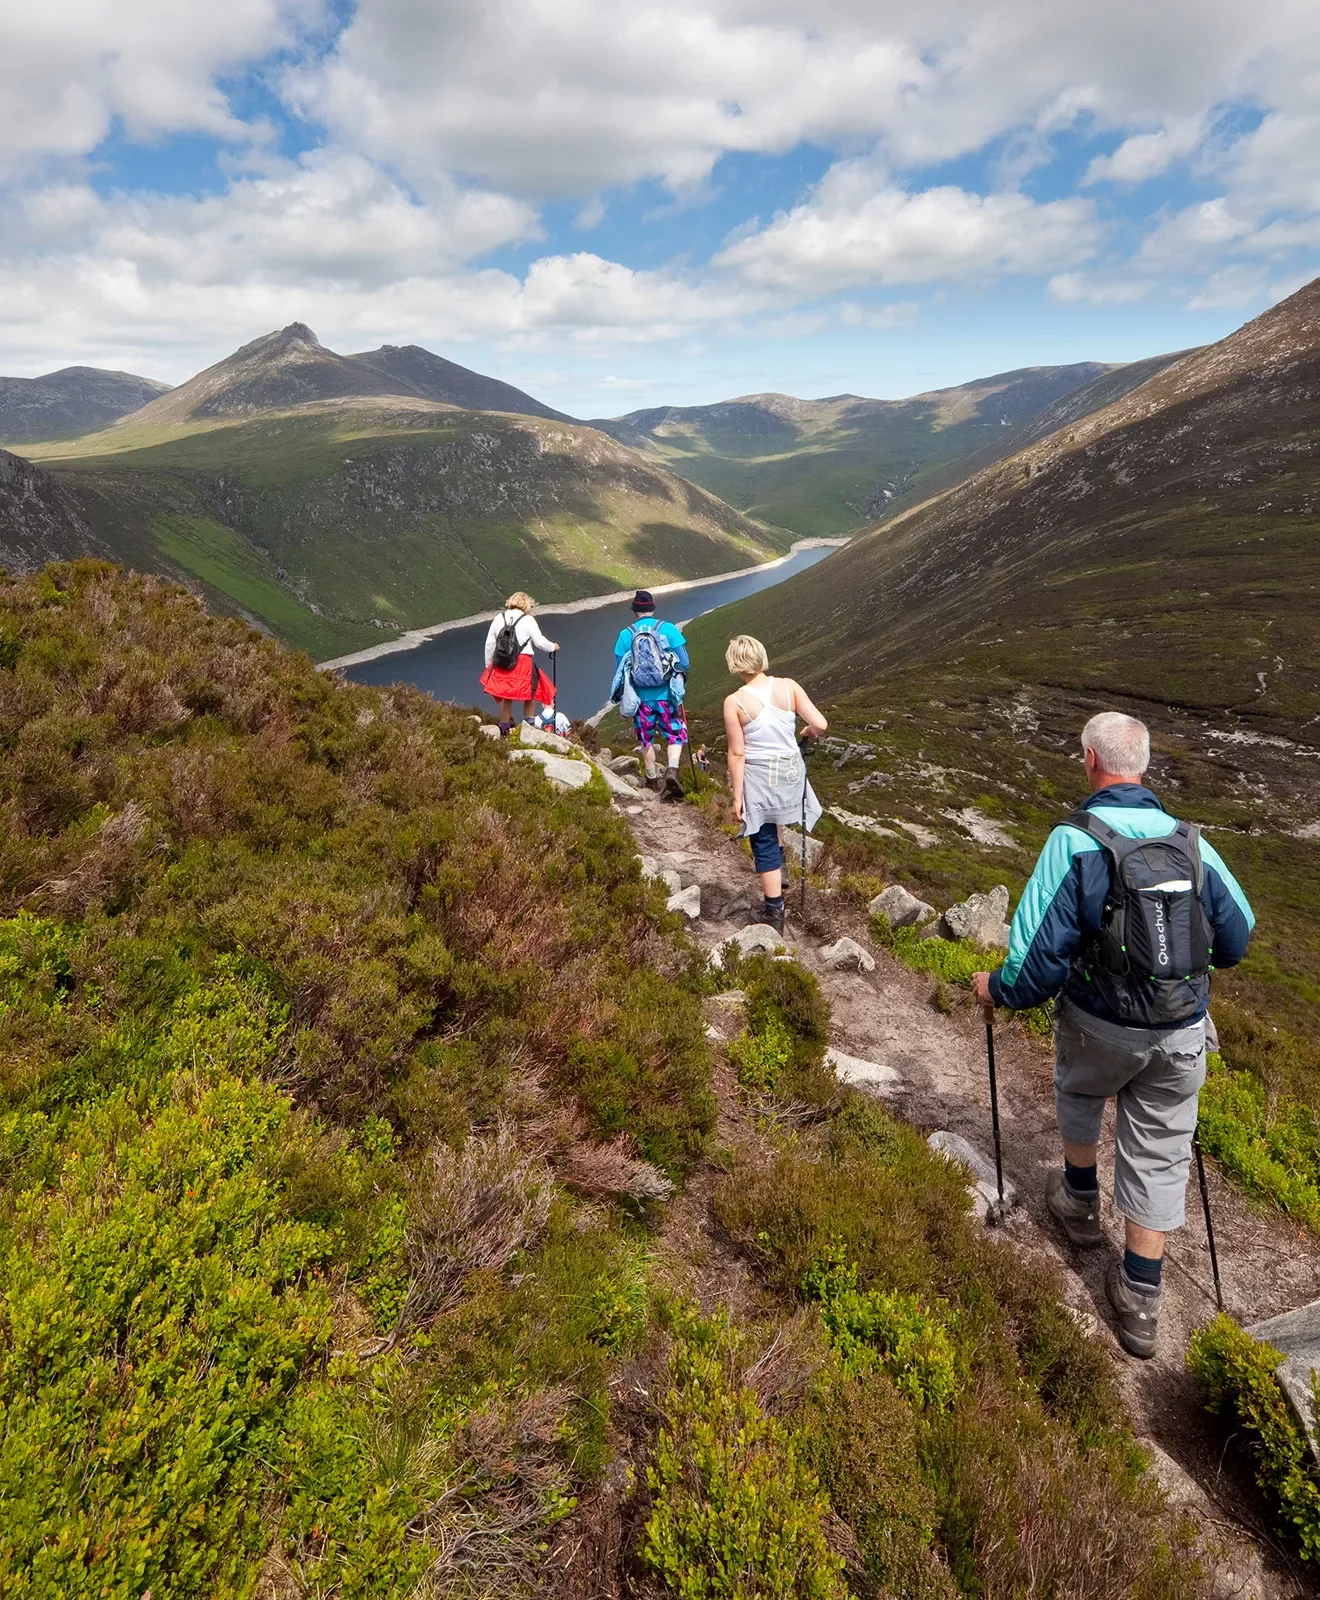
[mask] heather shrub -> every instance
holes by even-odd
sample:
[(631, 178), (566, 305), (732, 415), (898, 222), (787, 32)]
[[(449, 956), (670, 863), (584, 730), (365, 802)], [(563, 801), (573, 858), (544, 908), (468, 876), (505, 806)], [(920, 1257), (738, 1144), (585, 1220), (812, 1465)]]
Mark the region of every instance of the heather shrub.
[[(638, 882), (631, 837), (597, 792), (562, 796), (477, 734), (474, 721), (411, 690), (349, 687), (166, 584), (81, 561), (0, 585), (0, 1347), (6, 1450), (0, 1466), (0, 1591), (44, 1596), (166, 1600), (252, 1592), (263, 1565), (309, 1591), (356, 1597), (531, 1584), (551, 1531), (608, 1460), (611, 1363), (635, 1349), (647, 1328), (646, 1250), (613, 1198), (665, 1195), (703, 1150), (714, 1112), (698, 997), (665, 974), (682, 970), (662, 909)], [(551, 1154), (594, 1200), (568, 1199)], [(545, 1128), (575, 1129), (564, 1151), (549, 1151)]]
[(1209, 1408), (1246, 1435), (1247, 1451), (1258, 1484), (1275, 1506), (1279, 1525), (1290, 1535), (1305, 1558), (1320, 1561), (1320, 1487), (1304, 1434), (1275, 1375), (1284, 1357), (1270, 1345), (1255, 1340), (1223, 1313), (1193, 1335), (1187, 1364), (1207, 1390)]
[(654, 1500), (640, 1546), (643, 1560), (682, 1600), (733, 1600), (752, 1595), (779, 1600), (843, 1600), (842, 1561), (830, 1551), (822, 1526), (829, 1505), (808, 1462), (804, 1441), (788, 1424), (767, 1415), (738, 1373), (741, 1338), (724, 1316), (704, 1320), (688, 1315), (678, 1320), (669, 1363), (669, 1387), (661, 1403), (664, 1420), (646, 1480)]
[(1237, 1181), (1249, 1195), (1282, 1211), (1320, 1233), (1320, 1127), (1314, 1110), (1285, 1091), (1271, 1091), (1260, 1078), (1246, 1071), (1232, 1071), (1218, 1054), (1208, 1057), (1207, 1079), (1200, 1098), (1199, 1131), (1203, 1148), (1217, 1159), (1226, 1175)]

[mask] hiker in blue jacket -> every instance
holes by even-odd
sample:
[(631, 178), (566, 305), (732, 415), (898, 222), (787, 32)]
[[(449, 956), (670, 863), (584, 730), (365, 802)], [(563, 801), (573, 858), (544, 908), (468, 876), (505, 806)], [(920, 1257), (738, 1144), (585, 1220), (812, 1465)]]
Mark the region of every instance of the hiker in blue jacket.
[[(689, 664), (685, 638), (675, 624), (656, 620), (653, 596), (646, 590), (637, 590), (631, 608), (637, 621), (619, 632), (614, 651), (616, 667), (610, 698), (632, 719), (643, 751), (647, 784), (653, 789), (660, 788), (663, 800), (683, 800), (683, 791), (678, 768), (688, 735), (682, 702)], [(666, 739), (668, 760), (663, 788), (659, 779), (654, 745), (658, 733)], [(637, 641), (640, 633), (652, 634), (659, 649), (653, 648), (650, 641)]]
[(1055, 997), (1055, 1097), (1065, 1165), (1047, 1174), (1046, 1205), (1075, 1245), (1101, 1244), (1097, 1152), (1105, 1101), (1117, 1099), (1114, 1204), (1126, 1221), (1125, 1254), (1109, 1268), (1107, 1288), (1124, 1348), (1144, 1358), (1155, 1351), (1165, 1236), (1185, 1221), (1185, 1193), (1206, 1054), (1211, 968), (1234, 966), (1244, 958), (1255, 917), (1239, 885), (1209, 842), (1165, 811), (1156, 795), (1141, 782), (1150, 760), (1149, 731), (1135, 718), (1109, 711), (1091, 718), (1081, 736), (1091, 794), (1070, 820), (1052, 830), (1013, 918), (1007, 959), (997, 972), (975, 974), (976, 997), (990, 1019), (996, 1004), (1023, 1011)]

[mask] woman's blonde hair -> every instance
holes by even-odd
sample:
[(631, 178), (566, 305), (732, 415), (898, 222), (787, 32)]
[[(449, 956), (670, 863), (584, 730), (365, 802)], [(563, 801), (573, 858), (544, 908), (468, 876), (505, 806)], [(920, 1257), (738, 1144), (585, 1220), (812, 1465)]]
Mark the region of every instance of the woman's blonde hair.
[(529, 595), (522, 591), (518, 591), (509, 596), (505, 604), (505, 609), (517, 610), (529, 614), (533, 612), (535, 607), (535, 602)]
[(739, 635), (730, 640), (725, 657), (727, 669), (736, 676), (768, 671), (769, 661), (765, 646), (757, 639), (748, 635)]

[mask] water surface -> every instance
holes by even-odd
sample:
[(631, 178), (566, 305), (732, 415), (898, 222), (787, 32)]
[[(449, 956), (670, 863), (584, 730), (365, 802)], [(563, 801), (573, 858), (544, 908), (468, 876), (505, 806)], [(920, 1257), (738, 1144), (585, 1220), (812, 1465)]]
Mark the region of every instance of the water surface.
[[(556, 615), (551, 608), (536, 613), (544, 635), (562, 646), (555, 662), (558, 679), (558, 708), (574, 719), (594, 715), (606, 701), (614, 669), (613, 647), (619, 631), (633, 620), (627, 600), (594, 609)], [(477, 683), (484, 664), (484, 644), (488, 621), (448, 631), (407, 651), (400, 651), (341, 669), (351, 681), (379, 685), (406, 681), (439, 700), (489, 705)], [(834, 554), (832, 546), (799, 550), (778, 566), (739, 574), (708, 585), (692, 586), (659, 596), (657, 616), (682, 622), (773, 586)], [(552, 663), (538, 654), (539, 662), (549, 674)]]

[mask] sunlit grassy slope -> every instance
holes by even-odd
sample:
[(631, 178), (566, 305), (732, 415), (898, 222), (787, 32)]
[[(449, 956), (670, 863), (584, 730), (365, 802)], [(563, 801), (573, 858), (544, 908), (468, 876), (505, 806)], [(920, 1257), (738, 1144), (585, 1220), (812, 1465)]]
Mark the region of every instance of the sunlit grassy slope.
[[(709, 495), (591, 430), (553, 422), (387, 397), (321, 402), (236, 423), (192, 422), (149, 430), (129, 423), (88, 439), (33, 452), (47, 471), (140, 532), (131, 560), (188, 573), (288, 641), (330, 656), (418, 626), (494, 607), (513, 588), (525, 588), (541, 600), (571, 599), (628, 586), (700, 577), (753, 565), (784, 552), (792, 535), (758, 526)], [(106, 536), (112, 551), (123, 534)]]
[[(727, 681), (720, 657), (728, 634), (744, 629), (767, 639), (776, 667), (800, 677), (829, 705), (835, 732), (857, 748), (816, 762), (827, 800), (890, 831), (890, 838), (847, 829), (855, 844), (869, 837), (891, 871), (941, 898), (1003, 880), (1018, 890), (1048, 829), (1083, 793), (1075, 737), (1091, 711), (1116, 705), (1146, 718), (1155, 732), (1154, 783), (1173, 807), (1205, 820), (1261, 913), (1252, 958), (1218, 990), (1295, 1037), (1272, 1051), (1272, 1071), (1320, 1099), (1320, 925), (1315, 888), (1320, 867), (1320, 668), (1320, 290), (1315, 284), (1221, 345), (1188, 358), (1090, 421), (1056, 434), (892, 526), (883, 526), (808, 573), (694, 624), (690, 703), (713, 706)], [(935, 840), (924, 848), (899, 823), (923, 827)], [(1005, 832), (998, 845), (968, 806)]]

